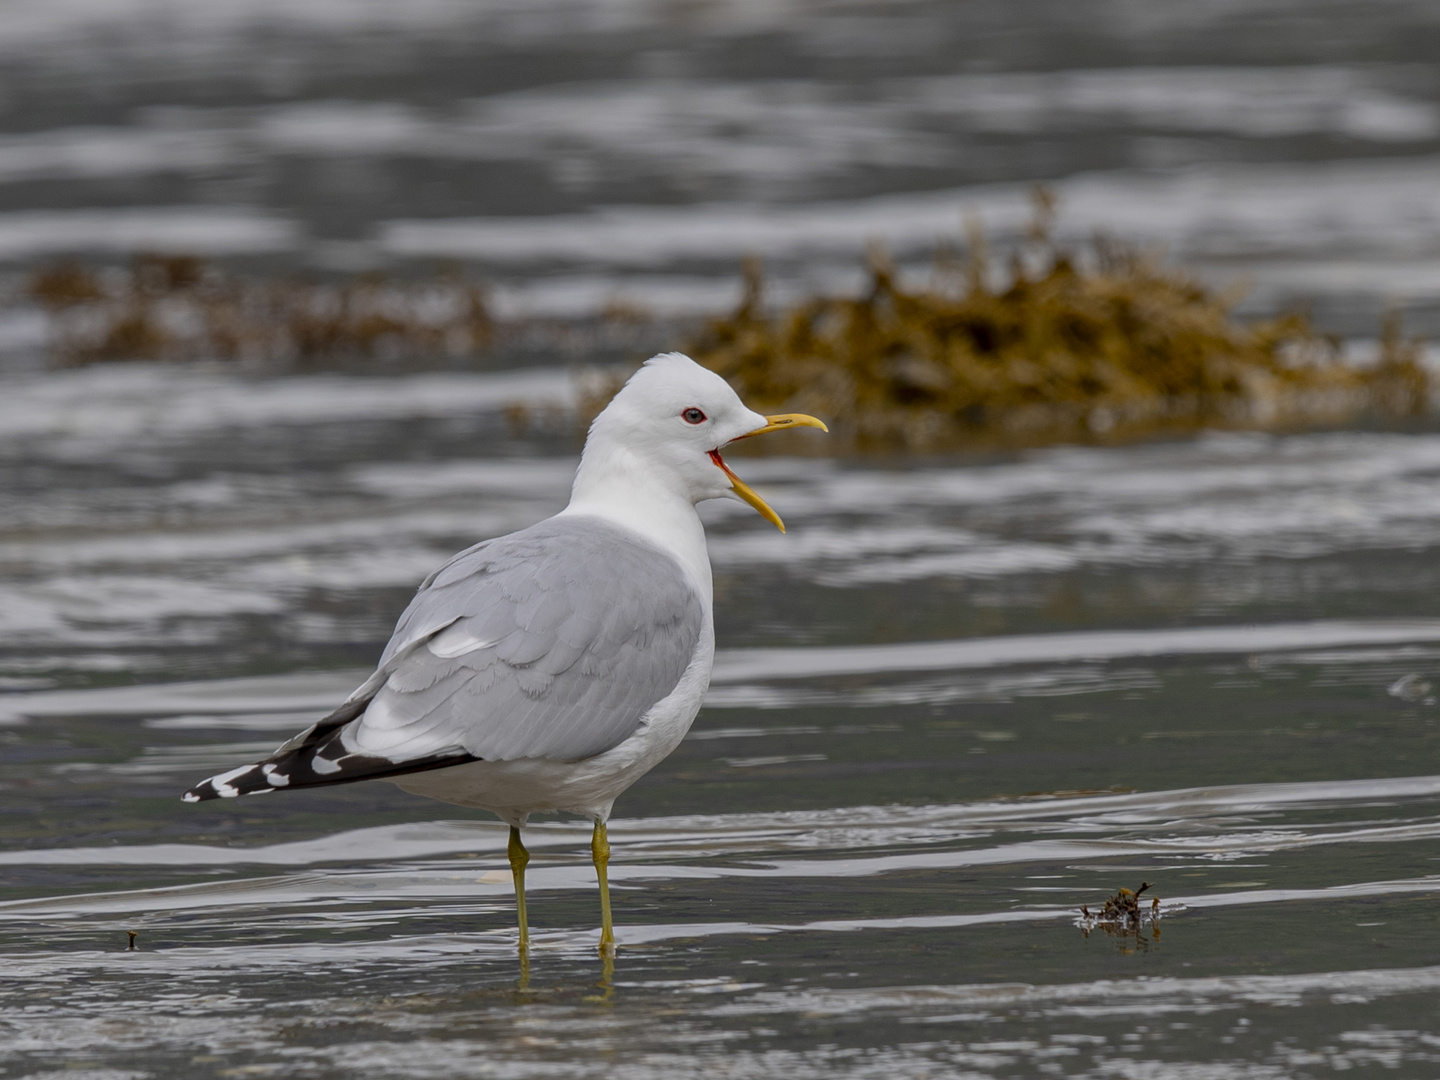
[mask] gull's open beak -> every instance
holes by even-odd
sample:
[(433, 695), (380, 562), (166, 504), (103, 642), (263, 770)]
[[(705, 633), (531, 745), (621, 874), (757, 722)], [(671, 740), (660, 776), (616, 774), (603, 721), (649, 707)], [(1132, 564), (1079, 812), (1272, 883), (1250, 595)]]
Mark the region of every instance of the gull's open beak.
[[(760, 515), (773, 524), (783, 533), (785, 529), (783, 521), (773, 509), (732, 471), (724, 461), (718, 449), (708, 452), (714, 463), (724, 472), (731, 482), (734, 492), (744, 501), (753, 507)], [(819, 419), (803, 414), (782, 414), (766, 417), (766, 425), (736, 437), (732, 442), (770, 432), (799, 427), (809, 427), (828, 432), (828, 427)]]

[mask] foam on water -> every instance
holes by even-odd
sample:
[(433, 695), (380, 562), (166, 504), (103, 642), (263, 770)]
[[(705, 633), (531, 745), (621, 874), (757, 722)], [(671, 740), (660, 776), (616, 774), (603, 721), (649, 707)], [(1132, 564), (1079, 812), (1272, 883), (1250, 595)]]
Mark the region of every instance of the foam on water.
[(163, 251), (212, 256), (268, 254), (296, 250), (302, 233), (295, 222), (247, 207), (221, 208), (199, 208), (179, 206), (94, 210), (31, 211), (0, 214), (0, 260), (26, 260), (72, 252), (99, 252), (129, 254), (139, 251)]
[(1095, 632), (957, 641), (847, 647), (725, 651), (717, 654), (714, 681), (719, 684), (765, 679), (795, 679), (827, 675), (979, 668), (1031, 663), (1054, 663), (1152, 656), (1270, 652), (1330, 645), (1410, 642), (1440, 640), (1440, 619), (1391, 623), (1315, 623), (1262, 626), (1231, 626), (1134, 632)]
[(225, 368), (166, 365), (99, 365), (83, 369), (7, 376), (5, 396), (0, 397), (0, 439), (7, 441), (46, 439), (61, 444), (48, 452), (97, 454), (130, 441), (202, 436), (218, 429), (460, 416), (498, 410), (516, 402), (565, 407), (573, 401), (573, 388), (566, 373), (556, 369), (494, 373), (441, 373), (385, 378), (325, 375), (262, 379), (246, 378)]
[[(660, 880), (671, 874), (693, 877), (695, 869), (654, 864), (655, 858), (725, 858), (753, 864), (716, 867), (714, 874), (854, 877), (913, 868), (1086, 858), (1135, 851), (1247, 856), (1318, 844), (1398, 841), (1433, 837), (1440, 824), (1427, 817), (1398, 824), (1391, 819), (1357, 829), (1344, 820), (1320, 828), (1276, 827), (1273, 813), (1329, 812), (1350, 804), (1400, 808), (1408, 801), (1440, 798), (1440, 776), (1328, 783), (1264, 784), (969, 805), (909, 807), (848, 807), (832, 811), (709, 815), (613, 821), (611, 834), (640, 865), (616, 866), (616, 880)], [(436, 855), (478, 851), (494, 856), (505, 850), (506, 828), (492, 823), (426, 822), (343, 832), (314, 840), (251, 848), (169, 844), (98, 848), (40, 848), (0, 853), (0, 865), (260, 865), (305, 866), (326, 862), (408, 862)], [(238, 759), (269, 752), (270, 742), (182, 747), (118, 766), (87, 765), (85, 771), (173, 771), (204, 766), (202, 760)], [(888, 849), (990, 839), (1006, 831), (1039, 830), (1051, 839), (942, 853), (920, 849), (910, 854), (836, 858), (836, 850)], [(589, 837), (588, 826), (542, 823), (532, 826), (528, 845), (536, 850), (571, 849), (564, 857), (573, 858)], [(1235, 814), (1268, 817), (1263, 825), (1236, 824)], [(779, 852), (813, 853), (814, 859), (778, 860)], [(574, 881), (562, 886), (538, 877), (536, 888), (574, 887)], [(2, 908), (33, 911), (37, 902), (24, 901)], [(1103, 836), (1110, 829), (1124, 829), (1124, 840)], [(211, 895), (224, 887), (204, 886), (201, 891)], [(759, 852), (767, 866), (753, 866)], [(1228, 830), (1216, 833), (1211, 819)]]
[(956, 163), (963, 156), (957, 136), (997, 133), (1034, 136), (1083, 124), (1156, 132), (1223, 134), (1260, 139), (1322, 134), (1383, 143), (1427, 142), (1440, 136), (1440, 111), (1433, 103), (1386, 89), (1385, 67), (1298, 66), (1092, 69), (1050, 72), (1005, 72), (886, 79), (876, 100), (857, 101), (844, 82), (792, 78), (740, 82), (692, 77), (669, 79), (660, 94), (647, 80), (570, 83), (469, 99), (441, 110), (399, 101), (302, 101), (263, 108), (169, 109), (140, 124), (64, 128), (0, 138), (0, 182), (134, 176), (245, 167), (259, 155), (415, 158), (538, 161), (594, 154), (598, 168), (667, 168), (764, 184), (817, 178), (846, 168)]
[[(971, 213), (1005, 236), (1022, 234), (1032, 213), (1028, 185), (994, 185), (790, 208), (756, 205), (603, 208), (590, 213), (527, 219), (510, 218), (397, 221), (382, 226), (381, 249), (398, 256), (451, 256), (501, 263), (558, 260), (573, 264), (651, 265), (683, 260), (738, 260), (753, 252), (781, 260), (818, 255), (852, 255), (876, 239), (898, 254), (930, 251), (938, 238), (956, 234), (956, 222)], [(1102, 229), (1139, 242), (1159, 243), (1178, 253), (1214, 258), (1269, 257), (1382, 247), (1395, 251), (1422, 251), (1440, 234), (1440, 196), (1436, 196), (1434, 158), (1307, 166), (1302, 180), (1294, 166), (1218, 166), (1166, 177), (1131, 174), (1083, 175), (1054, 185), (1065, 207), (1061, 239), (1072, 244)], [(1375, 192), (1375, 201), (1353, 199), (1357, 187)]]

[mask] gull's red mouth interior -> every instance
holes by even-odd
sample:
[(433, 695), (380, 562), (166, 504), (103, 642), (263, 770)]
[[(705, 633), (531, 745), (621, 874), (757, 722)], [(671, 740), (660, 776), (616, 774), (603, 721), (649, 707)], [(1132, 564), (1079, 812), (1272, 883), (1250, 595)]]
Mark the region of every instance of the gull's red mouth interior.
[(785, 527), (777, 514), (747, 485), (730, 469), (721, 456), (718, 449), (707, 451), (715, 465), (722, 470), (730, 481), (734, 492), (743, 501), (747, 503), (783, 532)]
[(743, 484), (723, 459), (718, 449), (708, 451), (708, 454), (716, 466), (721, 469), (732, 482), (732, 484), (739, 485)]

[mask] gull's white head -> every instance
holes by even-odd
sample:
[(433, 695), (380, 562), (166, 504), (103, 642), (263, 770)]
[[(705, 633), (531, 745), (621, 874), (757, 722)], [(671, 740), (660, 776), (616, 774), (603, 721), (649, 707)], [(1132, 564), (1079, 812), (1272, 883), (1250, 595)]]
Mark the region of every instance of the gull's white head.
[(737, 498), (748, 503), (783, 531), (784, 526), (777, 514), (730, 470), (719, 454), (722, 448), (734, 441), (770, 431), (805, 426), (828, 430), (821, 421), (798, 413), (766, 417), (748, 408), (724, 379), (680, 353), (667, 353), (651, 358), (628, 381), (591, 424), (574, 490), (577, 498), (587, 489), (615, 491), (617, 487), (657, 488), (695, 503), (712, 498)]

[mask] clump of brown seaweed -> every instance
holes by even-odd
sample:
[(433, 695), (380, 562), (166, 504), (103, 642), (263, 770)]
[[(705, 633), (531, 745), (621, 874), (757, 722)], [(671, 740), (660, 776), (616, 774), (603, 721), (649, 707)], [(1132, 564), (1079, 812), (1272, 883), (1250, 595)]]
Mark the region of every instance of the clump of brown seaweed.
[(1142, 936), (1142, 931), (1148, 927), (1151, 939), (1158, 944), (1161, 934), (1160, 928), (1161, 906), (1158, 897), (1151, 897), (1147, 904), (1140, 897), (1153, 886), (1143, 881), (1135, 891), (1121, 887), (1116, 894), (1108, 898), (1099, 912), (1092, 912), (1086, 904), (1080, 908), (1081, 916), (1077, 924), (1086, 938), (1097, 928), (1110, 937), (1121, 939), (1121, 945), (1129, 951), (1149, 947)]
[[(1092, 915), (1087, 905), (1082, 906), (1081, 913), (1084, 918), (1099, 923), (1115, 923), (1128, 926), (1138, 923), (1142, 917), (1140, 896), (1152, 887), (1150, 883), (1142, 882), (1137, 890), (1132, 891), (1122, 887), (1115, 895), (1108, 898), (1100, 912)], [(1159, 897), (1151, 897), (1149, 909), (1153, 916), (1158, 916), (1159, 904)]]
[(1098, 237), (1083, 261), (1053, 241), (1054, 198), (1039, 189), (1029, 258), (1014, 258), (1003, 285), (996, 285), (982, 232), (972, 227), (967, 260), (938, 266), (930, 288), (907, 287), (882, 257), (872, 258), (869, 289), (859, 298), (816, 297), (773, 315), (764, 309), (761, 269), (752, 262), (743, 299), (731, 315), (711, 321), (691, 347), (691, 355), (729, 379), (743, 397), (770, 411), (803, 411), (825, 417), (837, 434), (858, 445), (923, 450), (969, 443), (1029, 443), (1065, 438), (1121, 437), (1206, 426), (1259, 427), (1343, 422), (1364, 414), (1409, 416), (1428, 410), (1433, 386), (1417, 343), (1403, 339), (1397, 320), (1387, 320), (1376, 361), (1362, 365), (1347, 361), (1339, 341), (1317, 331), (1302, 313), (1244, 325), (1232, 316), (1233, 300), (1146, 254)]
[[(138, 255), (128, 267), (93, 268), (67, 262), (35, 271), (26, 292), (51, 315), (53, 362), (63, 366), (126, 360), (223, 361), (266, 372), (365, 367), (412, 370), (438, 364), (493, 363), (506, 353), (604, 361), (668, 347), (682, 332), (694, 335), (686, 351), (730, 380), (745, 399), (768, 411), (801, 411), (825, 417), (838, 437), (859, 448), (930, 450), (969, 445), (1022, 445), (1069, 439), (1115, 439), (1208, 427), (1261, 428), (1347, 423), (1362, 416), (1399, 417), (1427, 412), (1437, 389), (1417, 342), (1404, 338), (1397, 318), (1386, 319), (1374, 361), (1359, 364), (1301, 313), (1245, 324), (1234, 318), (1232, 299), (1149, 255), (1099, 237), (1081, 253), (1064, 250), (1054, 239), (1055, 200), (1038, 188), (1030, 240), (1003, 274), (994, 271), (982, 230), (972, 226), (965, 259), (942, 258), (928, 286), (909, 285), (881, 256), (872, 257), (869, 287), (861, 297), (815, 297), (778, 313), (765, 310), (760, 266), (747, 266), (745, 294), (737, 310), (696, 330), (617, 302), (595, 320), (496, 319), (483, 286), (451, 271), (400, 279), (371, 274), (340, 280), (241, 277), (190, 255)], [(604, 404), (623, 376), (594, 370), (578, 392), (582, 422)], [(518, 402), (511, 419), (522, 428), (545, 418)]]
[(232, 276), (193, 256), (148, 254), (137, 256), (128, 269), (95, 270), (73, 263), (50, 266), (31, 274), (27, 292), (50, 313), (55, 327), (54, 356), (64, 366), (104, 361), (201, 359), (240, 362), (262, 368), (305, 368), (328, 362), (364, 360), (400, 361), (420, 353), (459, 356), (477, 353), (491, 345), (495, 328), (482, 287), (452, 273), (399, 282), (372, 274), (338, 282), (248, 279)]

